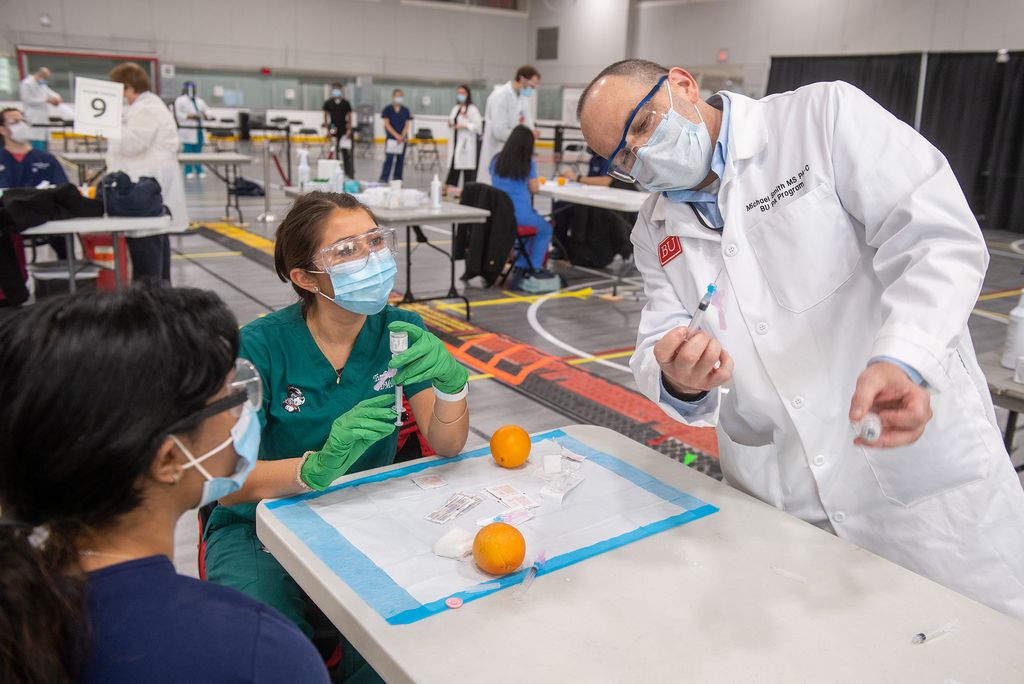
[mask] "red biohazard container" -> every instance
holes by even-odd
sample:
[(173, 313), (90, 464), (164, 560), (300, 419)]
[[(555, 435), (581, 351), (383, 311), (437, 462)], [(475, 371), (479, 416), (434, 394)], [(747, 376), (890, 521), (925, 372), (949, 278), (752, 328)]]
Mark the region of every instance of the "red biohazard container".
[[(80, 236), (86, 258), (100, 265), (103, 269), (98, 276), (97, 285), (97, 290), (106, 291), (112, 291), (116, 289), (116, 278), (114, 270), (114, 246), (112, 234), (89, 234)], [(128, 255), (126, 239), (122, 234), (119, 238), (120, 262), (118, 266), (121, 275), (122, 283), (127, 284), (129, 280)]]

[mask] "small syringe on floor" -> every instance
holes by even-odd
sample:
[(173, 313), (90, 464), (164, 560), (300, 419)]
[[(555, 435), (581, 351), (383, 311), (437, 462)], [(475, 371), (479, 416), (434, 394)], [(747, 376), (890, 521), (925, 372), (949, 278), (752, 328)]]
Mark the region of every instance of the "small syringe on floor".
[[(395, 332), (393, 331), (389, 333), (389, 340), (390, 350), (393, 358), (408, 349), (408, 334), (405, 332)], [(395, 383), (395, 398), (396, 426), (402, 426), (403, 422), (403, 386)]]

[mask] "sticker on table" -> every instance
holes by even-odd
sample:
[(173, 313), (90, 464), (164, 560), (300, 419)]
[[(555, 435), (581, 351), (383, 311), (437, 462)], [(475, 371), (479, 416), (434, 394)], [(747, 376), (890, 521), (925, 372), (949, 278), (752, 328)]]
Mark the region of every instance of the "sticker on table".
[[(531, 437), (533, 442), (551, 440), (584, 459), (575, 474), (582, 479), (560, 503), (541, 497), (541, 489), (551, 483), (535, 476), (533, 469), (506, 472), (496, 484), (494, 464), (487, 446), (453, 458), (422, 462), (348, 481), (326, 490), (266, 503), (267, 510), (305, 544), (308, 550), (390, 624), (408, 624), (448, 610), (460, 601), (464, 604), (521, 582), (529, 566), (524, 564), (517, 572), (498, 578), (483, 573), (472, 563), (434, 555), (432, 546), (449, 528), (433, 518), (450, 520), (451, 511), (472, 508), (477, 524), (506, 515), (525, 537), (529, 559), (544, 550), (547, 560), (537, 573), (539, 578), (602, 553), (715, 513), (718, 508), (672, 487), (640, 469), (558, 430)], [(437, 490), (409, 486), (408, 480), (431, 475), (440, 477), (459, 492), (446, 500)], [(492, 488), (509, 497), (524, 496), (537, 506), (510, 510), (501, 499), (483, 494)]]

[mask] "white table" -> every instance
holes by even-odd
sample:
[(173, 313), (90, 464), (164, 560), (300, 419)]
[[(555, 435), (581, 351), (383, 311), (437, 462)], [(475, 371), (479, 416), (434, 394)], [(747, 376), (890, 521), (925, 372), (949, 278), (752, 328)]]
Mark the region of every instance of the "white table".
[[(456, 289), (455, 258), (453, 253), (442, 249), (431, 243), (418, 227), (423, 224), (450, 223), (452, 240), (454, 244), (458, 224), (481, 224), (486, 222), (490, 215), (489, 210), (443, 201), (440, 208), (432, 208), (428, 205), (392, 209), (375, 207), (370, 207), (382, 225), (394, 228), (405, 228), (406, 288), (400, 303), (407, 303), (438, 300), (458, 299), (464, 302), (467, 321), (471, 316), (470, 301)], [(425, 297), (415, 297), (412, 291), (411, 260), (412, 252), (412, 231), (416, 232), (416, 241), (422, 243), (446, 256), (450, 263), (450, 284), (448, 292), (444, 295)], [(292, 198), (298, 197), (306, 193), (297, 187), (289, 186), (284, 188), (285, 195)]]
[(610, 187), (569, 182), (564, 185), (559, 185), (552, 179), (539, 186), (538, 194), (560, 201), (630, 213), (637, 213), (649, 196), (649, 193)]
[(113, 239), (115, 283), (118, 288), (123, 286), (120, 269), (120, 251), (119, 238), (120, 234), (166, 228), (170, 227), (171, 217), (166, 215), (156, 217), (115, 217), (81, 218), (50, 221), (24, 231), (20, 235), (29, 236), (64, 235), (68, 256), (69, 292), (74, 293), (76, 289), (74, 248), (73, 235), (104, 233), (112, 233)]
[[(230, 220), (231, 210), (237, 212), (239, 223), (244, 222), (238, 195), (232, 192), (236, 180), (241, 175), (240, 166), (253, 163), (253, 157), (235, 152), (210, 153), (199, 152), (197, 153), (178, 153), (178, 162), (182, 165), (206, 165), (210, 167), (213, 174), (226, 185), (225, 220)], [(106, 154), (99, 152), (66, 152), (58, 156), (77, 167), (80, 185), (92, 180), (86, 177), (88, 167), (101, 167), (101, 173), (105, 165)], [(223, 172), (218, 171), (218, 167), (223, 167)], [(265, 192), (269, 192), (269, 188), (264, 188)]]
[[(570, 426), (563, 431), (721, 509), (709, 517), (650, 536), (537, 579), (522, 603), (505, 590), (412, 624), (390, 626), (261, 504), (257, 512), (257, 534), (265, 546), (387, 682), (447, 683), (461, 678), (491, 682), (944, 682), (1024, 682), (1024, 623), (988, 608), (733, 489), (610, 430), (593, 426)], [(959, 621), (954, 631), (934, 641), (912, 646), (912, 635), (944, 625), (953, 618)]]

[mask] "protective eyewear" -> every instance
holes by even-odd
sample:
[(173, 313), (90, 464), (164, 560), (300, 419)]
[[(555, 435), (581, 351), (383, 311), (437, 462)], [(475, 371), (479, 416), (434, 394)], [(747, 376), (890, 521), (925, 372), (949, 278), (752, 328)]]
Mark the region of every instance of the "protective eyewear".
[(667, 80), (667, 75), (661, 77), (656, 84), (633, 109), (626, 123), (621, 140), (618, 145), (609, 157), (608, 175), (628, 183), (635, 183), (636, 179), (632, 174), (632, 169), (637, 159), (637, 151), (646, 144), (637, 144), (627, 147), (627, 138), (632, 136), (634, 140), (643, 136), (650, 137), (660, 119), (667, 116), (652, 109), (644, 109)]
[(168, 429), (168, 433), (173, 433), (188, 425), (192, 425), (225, 411), (230, 411), (232, 416), (239, 417), (243, 409), (243, 405), (247, 405), (254, 411), (260, 411), (262, 400), (262, 381), (256, 368), (248, 360), (239, 358), (235, 363), (233, 374), (227, 383), (228, 395), (207, 405), (198, 411), (177, 422)]
[(321, 270), (312, 272), (328, 273), (337, 266), (343, 265), (348, 269), (357, 270), (366, 264), (370, 254), (390, 249), (393, 254), (396, 250), (395, 230), (388, 228), (378, 228), (364, 234), (342, 239), (318, 251), (310, 262)]

